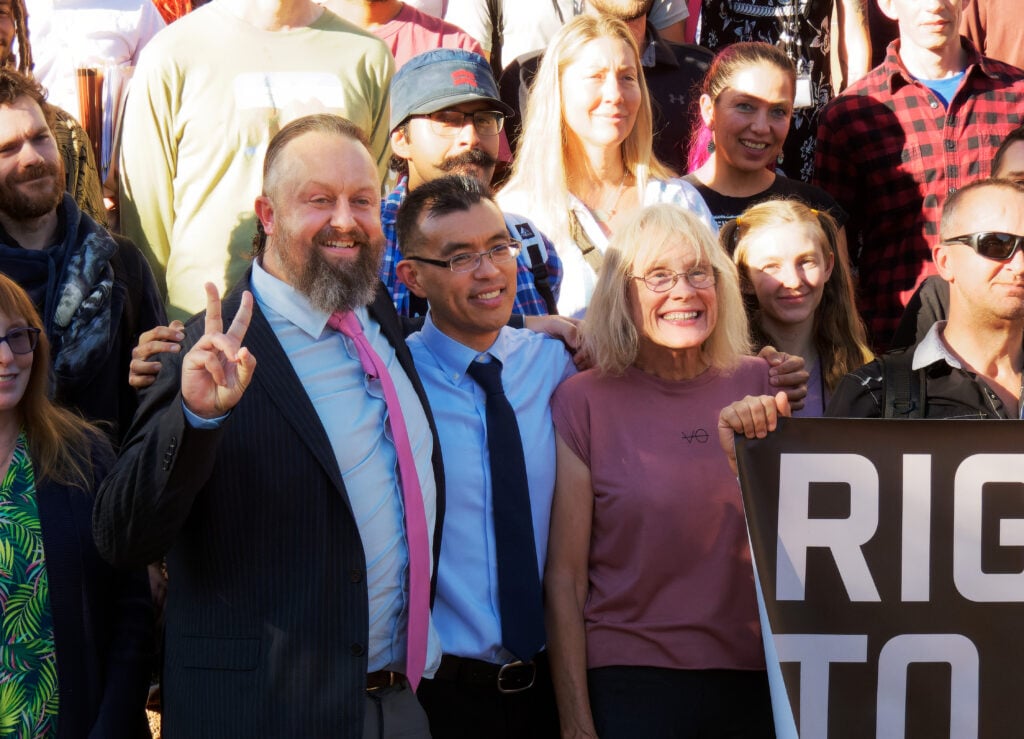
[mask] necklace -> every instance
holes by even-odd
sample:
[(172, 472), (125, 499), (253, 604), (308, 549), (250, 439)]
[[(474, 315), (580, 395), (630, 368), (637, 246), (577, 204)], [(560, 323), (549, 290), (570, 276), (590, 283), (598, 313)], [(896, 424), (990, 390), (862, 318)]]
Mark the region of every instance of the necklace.
[(602, 208), (590, 208), (595, 219), (600, 223), (606, 223), (612, 219), (617, 214), (617, 207), (624, 191), (626, 181), (628, 174), (628, 169), (624, 172), (617, 189), (614, 194), (614, 196), (609, 205), (608, 198), (606, 198)]

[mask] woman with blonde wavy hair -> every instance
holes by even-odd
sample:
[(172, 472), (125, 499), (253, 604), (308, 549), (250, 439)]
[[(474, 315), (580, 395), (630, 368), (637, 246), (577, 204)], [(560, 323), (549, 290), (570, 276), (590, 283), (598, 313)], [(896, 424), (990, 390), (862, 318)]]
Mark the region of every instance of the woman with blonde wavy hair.
[(831, 393), (843, 376), (872, 360), (873, 356), (867, 344), (866, 330), (855, 306), (852, 278), (841, 251), (838, 224), (828, 213), (810, 208), (798, 201), (778, 199), (766, 201), (750, 207), (738, 218), (723, 226), (720, 236), (723, 247), (732, 253), (739, 270), (742, 287), (749, 300), (752, 336), (756, 349), (769, 344), (782, 351), (803, 357), (809, 374), (808, 391), (803, 409), (793, 413), (798, 416), (822, 416)]
[(605, 16), (581, 15), (564, 25), (548, 45), (527, 102), (523, 132), (510, 180), (497, 196), (503, 209), (527, 214), (554, 243), (563, 262), (564, 274), (558, 305), (560, 314), (582, 316), (593, 292), (609, 238), (628, 215), (642, 206), (669, 201), (695, 211), (713, 232), (715, 228), (709, 210), (693, 187), (679, 179), (652, 154), (652, 119), (651, 105), (635, 40), (624, 22)]
[[(772, 737), (772, 715), (743, 508), (737, 481), (716, 442), (720, 409), (745, 396), (771, 396), (768, 362), (750, 356), (747, 321), (736, 268), (698, 217), (677, 206), (663, 204), (642, 208), (622, 221), (611, 241), (588, 314), (584, 332), (596, 366), (562, 383), (552, 401), (557, 434), (557, 475), (545, 579), (549, 651), (563, 735), (631, 737), (644, 736)], [(773, 400), (786, 407), (784, 392)]]

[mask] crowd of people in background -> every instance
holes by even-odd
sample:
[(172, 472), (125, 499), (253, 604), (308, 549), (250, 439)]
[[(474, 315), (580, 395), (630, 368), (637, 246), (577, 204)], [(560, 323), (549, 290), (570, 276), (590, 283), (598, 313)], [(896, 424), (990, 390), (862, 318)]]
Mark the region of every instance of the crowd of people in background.
[(208, 0), (0, 0), (0, 736), (47, 737), (774, 737), (774, 724), (747, 532), (735, 464), (734, 435), (763, 436), (784, 416), (1024, 419), (1024, 33), (1008, 0)]

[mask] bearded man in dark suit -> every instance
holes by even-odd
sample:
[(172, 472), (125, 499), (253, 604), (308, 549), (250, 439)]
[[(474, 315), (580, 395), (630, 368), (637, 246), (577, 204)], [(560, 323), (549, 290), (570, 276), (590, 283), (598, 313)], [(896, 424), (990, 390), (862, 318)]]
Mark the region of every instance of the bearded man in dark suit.
[[(161, 354), (162, 369), (144, 398), (118, 462), (98, 496), (93, 527), (100, 552), (114, 564), (145, 564), (166, 555), (172, 586), (167, 600), (163, 730), (166, 737), (275, 736), (428, 736), (427, 722), (413, 692), (420, 677), (433, 675), (441, 655), (427, 609), (443, 506), (443, 475), (434, 423), (393, 307), (377, 278), (383, 243), (379, 217), (380, 183), (362, 132), (338, 116), (315, 115), (290, 122), (270, 141), (264, 165), (264, 188), (255, 205), (262, 229), (252, 267), (221, 304), (215, 286), (207, 284), (208, 309), (188, 323), (180, 352)], [(343, 333), (342, 319), (358, 322), (362, 339)], [(365, 358), (368, 345), (386, 372), (371, 369)]]

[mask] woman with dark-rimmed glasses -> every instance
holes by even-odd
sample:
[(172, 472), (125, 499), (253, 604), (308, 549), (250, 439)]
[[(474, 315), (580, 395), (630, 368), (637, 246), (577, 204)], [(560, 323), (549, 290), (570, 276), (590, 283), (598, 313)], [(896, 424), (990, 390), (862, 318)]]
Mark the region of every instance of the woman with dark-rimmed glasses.
[(0, 274), (0, 726), (18, 736), (49, 737), (148, 737), (144, 709), (148, 687), (152, 616), (145, 570), (122, 572), (101, 561), (93, 543), (91, 528), (92, 495), (114, 459), (107, 438), (79, 417), (49, 400), (50, 347), (41, 321), (27, 294), (9, 278)]

